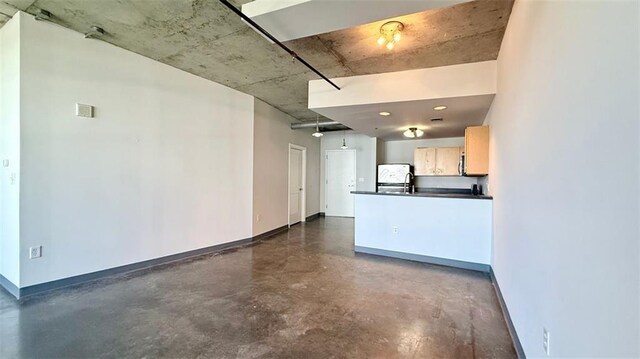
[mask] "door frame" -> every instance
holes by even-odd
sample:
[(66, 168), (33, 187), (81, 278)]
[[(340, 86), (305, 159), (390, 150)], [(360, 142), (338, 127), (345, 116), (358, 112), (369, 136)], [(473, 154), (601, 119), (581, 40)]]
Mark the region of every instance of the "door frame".
[(349, 152), (353, 154), (354, 160), (354, 166), (353, 170), (354, 180), (355, 185), (354, 190), (357, 190), (357, 151), (354, 149), (339, 149), (337, 150), (326, 150), (325, 152), (324, 181), (325, 179), (324, 188), (324, 194), (325, 214), (328, 207), (328, 192), (327, 188), (328, 180), (328, 158), (329, 152)]
[(291, 203), (290, 185), (291, 183), (291, 150), (294, 149), (302, 151), (302, 169), (301, 167), (302, 185), (300, 211), (301, 215), (300, 222), (306, 222), (306, 177), (307, 149), (308, 148), (290, 143), (288, 145), (288, 161), (287, 165), (288, 169), (287, 196), (287, 224), (289, 228), (291, 225), (290, 213)]

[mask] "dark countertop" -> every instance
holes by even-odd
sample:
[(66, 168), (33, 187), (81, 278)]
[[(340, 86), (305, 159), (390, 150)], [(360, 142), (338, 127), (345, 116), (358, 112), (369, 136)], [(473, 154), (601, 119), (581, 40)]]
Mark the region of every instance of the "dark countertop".
[(420, 192), (414, 193), (392, 192), (385, 192), (363, 191), (352, 191), (351, 194), (377, 195), (396, 196), (421, 197), (449, 198), (470, 199), (493, 200), (493, 196), (480, 195), (476, 195), (460, 193), (438, 193)]

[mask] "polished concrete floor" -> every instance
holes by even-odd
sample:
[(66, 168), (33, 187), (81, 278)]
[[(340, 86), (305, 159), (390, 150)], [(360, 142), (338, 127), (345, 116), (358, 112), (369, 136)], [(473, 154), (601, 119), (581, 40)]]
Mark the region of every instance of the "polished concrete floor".
[(327, 218), (292, 227), (290, 231), (249, 246), (149, 270), (113, 277), (76, 287), (59, 290), (18, 302), (5, 292), (0, 292), (0, 358), (94, 358), (98, 357), (125, 358), (140, 357), (199, 358), (512, 358), (516, 356), (497, 300), (488, 277), (481, 273), (353, 253), (353, 220), (340, 218)]

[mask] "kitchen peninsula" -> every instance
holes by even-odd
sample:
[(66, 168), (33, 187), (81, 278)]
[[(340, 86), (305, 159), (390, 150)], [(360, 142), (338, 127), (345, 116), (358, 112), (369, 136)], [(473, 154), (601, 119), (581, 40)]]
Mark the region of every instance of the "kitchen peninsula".
[(398, 193), (389, 193), (354, 191), (355, 201), (355, 251), (358, 252), (483, 271), (489, 271), (491, 251), (492, 213), (492, 196), (475, 196), (470, 194)]

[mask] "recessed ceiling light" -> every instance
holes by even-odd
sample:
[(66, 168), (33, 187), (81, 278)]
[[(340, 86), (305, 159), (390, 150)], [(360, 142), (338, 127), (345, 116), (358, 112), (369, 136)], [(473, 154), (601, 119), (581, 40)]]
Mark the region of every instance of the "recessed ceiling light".
[(443, 105), (440, 105), (433, 107), (433, 110), (437, 111), (441, 111), (447, 109), (447, 106)]
[(384, 112), (380, 112), (379, 115), (384, 116), (390, 116), (391, 114), (390, 112), (382, 111)]

